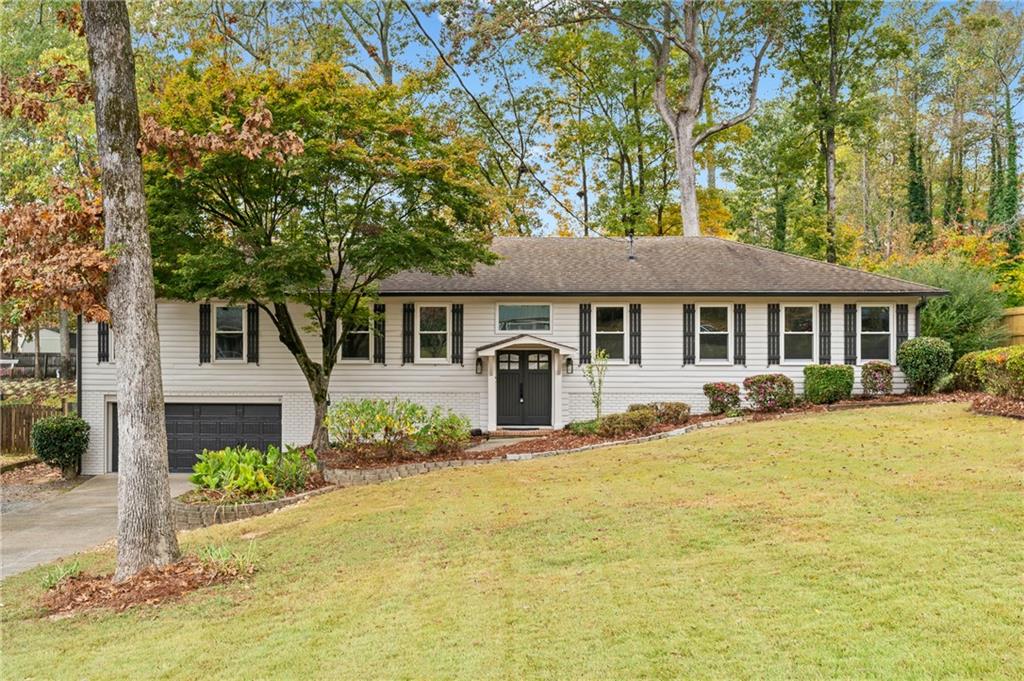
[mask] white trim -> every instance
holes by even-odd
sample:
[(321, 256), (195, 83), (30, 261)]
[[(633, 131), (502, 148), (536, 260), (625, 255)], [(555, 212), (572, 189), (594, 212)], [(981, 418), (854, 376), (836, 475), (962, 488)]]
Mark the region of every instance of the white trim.
[(476, 349), (476, 355), (482, 357), (493, 356), (499, 351), (510, 348), (520, 348), (524, 349), (539, 348), (555, 350), (568, 356), (577, 350), (570, 346), (527, 334), (521, 334), (521, 335), (499, 343), (490, 344), (486, 347), (482, 346)]
[[(503, 301), (494, 303), (494, 331), (496, 335), (510, 335), (527, 334), (531, 335), (538, 334), (548, 335), (554, 333), (553, 314), (553, 307), (551, 303), (547, 301)], [(500, 306), (514, 306), (512, 305), (526, 306), (524, 305), (545, 306), (548, 310), (548, 328), (543, 330), (539, 329), (527, 329), (503, 330), (499, 328), (500, 320)]]
[[(449, 303), (429, 302), (415, 303), (414, 328), (414, 363), (427, 364), (451, 364), (451, 306)], [(441, 358), (429, 357), (425, 358), (421, 356), (420, 349), (420, 311), (422, 307), (433, 308), (444, 308), (446, 312), (446, 333), (445, 356)]]
[[(868, 361), (886, 361), (891, 364), (895, 364), (895, 306), (891, 303), (858, 303), (857, 308), (857, 320), (856, 324), (857, 334), (857, 357), (856, 364), (860, 365)], [(861, 329), (862, 323), (862, 308), (884, 308), (888, 309), (888, 321), (889, 353), (887, 358), (872, 358), (864, 359), (861, 344), (863, 333)], [(865, 332), (871, 335), (882, 335), (882, 332)], [(909, 326), (909, 314), (908, 316), (908, 328)]]
[[(817, 305), (812, 303), (785, 303), (780, 306), (780, 364), (799, 366), (816, 364), (818, 360), (818, 349), (816, 341), (819, 326)], [(808, 335), (808, 332), (787, 332), (785, 326), (785, 313), (787, 308), (811, 308), (812, 329), (809, 333), (811, 337), (811, 358), (786, 358), (785, 342), (787, 333), (794, 335)]]
[[(620, 364), (624, 365), (629, 363), (629, 324), (628, 303), (610, 302), (591, 302), (591, 357), (593, 358), (598, 350), (597, 345), (597, 312), (598, 308), (621, 308), (623, 316), (623, 330), (621, 333), (623, 337), (623, 358), (608, 358), (608, 364)], [(607, 335), (611, 335), (620, 332), (599, 332)]]
[[(695, 336), (695, 363), (701, 365), (732, 365), (734, 357), (734, 327), (732, 319), (735, 312), (735, 303), (715, 303), (699, 304), (695, 306), (695, 318), (694, 322)], [(700, 355), (701, 323), (701, 311), (705, 308), (725, 308), (726, 312), (727, 357), (723, 359), (719, 358), (711, 359), (703, 359)], [(708, 332), (709, 333), (719, 334), (722, 332)]]
[[(246, 304), (213, 303), (211, 306), (211, 351), (210, 358), (212, 363), (234, 364), (247, 363), (248, 346), (247, 321), (248, 313)], [(241, 334), (242, 346), (242, 358), (217, 358), (217, 310), (224, 308), (237, 308), (241, 310), (242, 324)]]
[[(339, 345), (337, 359), (337, 363), (354, 364), (368, 364), (373, 363), (375, 334), (373, 332), (373, 321), (371, 317), (368, 321), (367, 331), (365, 332), (368, 336), (368, 354), (366, 358), (360, 357), (345, 357), (343, 354), (344, 344), (343, 340)], [(339, 320), (337, 324), (338, 328), (337, 332), (340, 336), (343, 332), (343, 323)], [(354, 333), (363, 333), (361, 330)]]

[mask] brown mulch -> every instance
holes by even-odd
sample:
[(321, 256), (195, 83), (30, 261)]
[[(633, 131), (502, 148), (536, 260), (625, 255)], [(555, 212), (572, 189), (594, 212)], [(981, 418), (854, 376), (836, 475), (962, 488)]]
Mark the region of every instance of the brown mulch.
[(971, 408), (974, 412), (989, 415), (1001, 416), (1020, 419), (1024, 419), (1024, 401), (982, 393), (974, 397)]
[[(481, 460), (495, 458), (491, 451), (469, 451), (463, 450), (450, 453), (446, 455), (432, 455), (413, 451), (390, 455), (370, 450), (356, 450), (332, 449), (317, 455), (318, 461), (326, 468), (351, 469), (367, 469), (384, 468), (401, 464), (434, 462), (453, 459), (466, 460)], [(485, 437), (473, 437), (467, 447), (472, 447), (488, 439)]]
[(221, 504), (225, 503), (240, 504), (268, 501), (294, 496), (325, 487), (331, 484), (323, 476), (321, 472), (317, 471), (309, 476), (305, 487), (285, 495), (272, 497), (261, 495), (240, 495), (236, 492), (226, 492), (222, 490), (196, 489), (178, 497), (182, 502), (193, 504)]
[(41, 604), (49, 616), (67, 616), (82, 611), (101, 608), (122, 611), (133, 606), (158, 604), (177, 599), (195, 590), (217, 584), (244, 578), (253, 573), (254, 569), (251, 565), (241, 568), (232, 563), (204, 562), (193, 556), (187, 556), (180, 561), (169, 566), (148, 568), (118, 585), (113, 583), (110, 575), (80, 575), (66, 578), (45, 594)]

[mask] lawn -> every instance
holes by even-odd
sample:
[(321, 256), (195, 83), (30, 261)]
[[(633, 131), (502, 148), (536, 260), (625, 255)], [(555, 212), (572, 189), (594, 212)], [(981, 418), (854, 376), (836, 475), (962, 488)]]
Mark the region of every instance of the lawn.
[[(1024, 674), (1024, 534), (1021, 474), (1024, 463), (1024, 422), (972, 415), (956, 403), (858, 410), (728, 426), (655, 442), (532, 461), (450, 470), (376, 486), (346, 489), (268, 517), (184, 535), (186, 548), (222, 543), (257, 556), (258, 572), (250, 581), (211, 588), (176, 604), (53, 620), (39, 619), (40, 569), (3, 581), (1, 674), (6, 678), (554, 678), (697, 677), (732, 678), (926, 678), (938, 676), (1021, 678)], [(81, 559), (91, 569), (112, 567), (109, 551)]]

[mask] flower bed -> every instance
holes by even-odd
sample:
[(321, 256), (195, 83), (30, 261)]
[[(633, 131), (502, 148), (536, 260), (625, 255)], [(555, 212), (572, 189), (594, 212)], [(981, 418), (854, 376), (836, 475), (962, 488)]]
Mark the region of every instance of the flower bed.
[(324, 478), (323, 474), (317, 473), (316, 477), (319, 482), (302, 492), (272, 499), (247, 502), (227, 501), (213, 501), (196, 494), (205, 490), (194, 490), (172, 500), (172, 517), (176, 530), (184, 530), (210, 526), (260, 516), (297, 503), (311, 497), (334, 490), (335, 486)]

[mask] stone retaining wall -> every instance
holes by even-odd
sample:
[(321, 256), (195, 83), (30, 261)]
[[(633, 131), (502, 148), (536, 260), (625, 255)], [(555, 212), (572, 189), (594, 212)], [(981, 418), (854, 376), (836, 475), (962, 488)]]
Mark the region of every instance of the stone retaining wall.
[(328, 486), (289, 497), (260, 502), (229, 504), (185, 503), (178, 498), (172, 499), (172, 513), (175, 529), (182, 530), (199, 528), (263, 515), (294, 504), (308, 498), (335, 490), (335, 486)]

